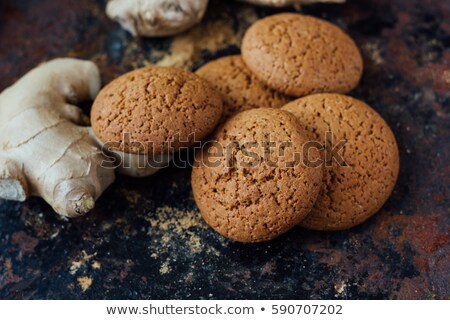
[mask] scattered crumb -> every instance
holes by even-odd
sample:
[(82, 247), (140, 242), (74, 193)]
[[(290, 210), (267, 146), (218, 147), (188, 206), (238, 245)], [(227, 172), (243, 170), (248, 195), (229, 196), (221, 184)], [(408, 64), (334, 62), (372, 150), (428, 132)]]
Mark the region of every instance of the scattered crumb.
[(105, 221), (103, 223), (102, 221), (101, 227), (102, 231), (107, 231), (114, 225), (111, 222)]
[(202, 243), (201, 238), (197, 235), (191, 232), (188, 232), (189, 236), (190, 236), (189, 241), (189, 245), (191, 252), (191, 253), (196, 254), (201, 252), (202, 250)]
[[(179, 252), (193, 256), (203, 253), (211, 254), (217, 256), (221, 255), (220, 251), (213, 246), (205, 245), (202, 234), (205, 230), (209, 230), (209, 228), (201, 216), (199, 210), (186, 210), (167, 206), (158, 208), (155, 212), (148, 212), (145, 218), (150, 224), (147, 234), (151, 237), (151, 241), (148, 247), (150, 257), (154, 259), (163, 259), (169, 256), (173, 259), (178, 256)], [(179, 247), (181, 242), (184, 247)], [(224, 246), (227, 240), (223, 240)]]
[(155, 214), (151, 214), (151, 216), (147, 216), (146, 220), (150, 222), (151, 228), (156, 228), (162, 231), (174, 230), (177, 233), (181, 235), (184, 231), (189, 229), (192, 227), (202, 228), (206, 228), (206, 227), (200, 215), (197, 211), (193, 210), (185, 210), (172, 207), (165, 206), (157, 209)]
[(384, 63), (384, 60), (381, 55), (378, 44), (376, 43), (371, 43), (369, 42), (365, 44), (364, 48), (365, 50), (368, 54), (370, 58), (374, 63), (378, 65)]
[(70, 274), (72, 274), (72, 275), (76, 273), (82, 265), (83, 263), (80, 261), (76, 261), (72, 262), (72, 263), (70, 267), (70, 271), (69, 269)]
[(82, 290), (84, 292), (89, 289), (93, 282), (92, 278), (91, 278), (87, 276), (82, 276), (77, 278), (78, 283)]
[(161, 266), (159, 271), (160, 271), (161, 274), (166, 274), (170, 272), (171, 270), (169, 264), (169, 260), (166, 260)]
[(120, 217), (116, 219), (115, 222), (116, 225), (123, 225), (127, 223), (125, 222), (127, 222), (125, 218), (121, 217)]
[(94, 254), (90, 255), (87, 254), (83, 249), (82, 253), (82, 257), (78, 260), (74, 261), (72, 261), (70, 266), (69, 273), (73, 275), (83, 266), (93, 257), (98, 253), (95, 252)]
[(336, 292), (335, 297), (337, 297), (342, 296), (345, 291), (347, 285), (346, 285), (345, 281), (341, 280), (341, 281), (334, 285), (335, 290)]
[(159, 235), (153, 239), (155, 239), (155, 243), (148, 248), (152, 251), (151, 257), (155, 258), (161, 255), (161, 253), (167, 253), (170, 249), (172, 244), (176, 238), (187, 240), (188, 250), (191, 254), (198, 254), (204, 249), (201, 237), (198, 235), (198, 231), (207, 228), (206, 225), (198, 211), (192, 210), (181, 210), (177, 208), (169, 207), (163, 207), (157, 209), (156, 213), (148, 215), (146, 219), (151, 224), (148, 233), (150, 235)]
[(194, 279), (194, 276), (192, 272), (190, 272), (184, 277), (184, 281), (187, 283), (192, 283)]
[(175, 37), (171, 45), (170, 53), (157, 63), (157, 65), (164, 66), (170, 66), (188, 69), (190, 69), (195, 61), (199, 59), (202, 50), (207, 50), (211, 52), (215, 52), (222, 48), (232, 45), (237, 45), (240, 43), (240, 39), (235, 33), (230, 22), (228, 21), (213, 21), (204, 25), (200, 25), (192, 29), (188, 32)]
[[(189, 31), (175, 37), (171, 45), (168, 55), (163, 56), (161, 60), (157, 62), (157, 65), (164, 66), (173, 66), (187, 69), (191, 69), (195, 61), (198, 61), (203, 51), (207, 51), (213, 53), (233, 45), (239, 47), (244, 33), (249, 25), (239, 25), (237, 31), (229, 16), (224, 15), (218, 19), (198, 25)], [(247, 7), (238, 12), (238, 17), (242, 16), (246, 17), (245, 21), (249, 24), (257, 20), (257, 16), (253, 8)]]
[(101, 269), (101, 262), (100, 262), (96, 260), (94, 260), (91, 265), (93, 269)]
[(210, 254), (220, 256), (220, 252), (212, 246), (205, 245), (202, 234), (209, 229), (200, 214), (199, 210), (189, 210), (166, 206), (158, 208), (155, 212), (149, 212), (144, 218), (150, 223), (147, 234), (150, 238), (150, 242), (147, 247), (149, 251), (149, 256), (153, 259), (157, 259), (164, 262), (160, 266), (159, 271), (162, 276), (172, 271), (170, 264), (177, 260), (181, 253), (184, 259), (187, 255), (194, 259), (194, 257), (200, 254)]
[(161, 244), (165, 246), (168, 245), (170, 245), (171, 238), (169, 234), (164, 234), (161, 239)]
[(57, 230), (53, 233), (50, 235), (50, 239), (54, 239), (55, 238), (59, 235), (60, 231), (59, 229)]

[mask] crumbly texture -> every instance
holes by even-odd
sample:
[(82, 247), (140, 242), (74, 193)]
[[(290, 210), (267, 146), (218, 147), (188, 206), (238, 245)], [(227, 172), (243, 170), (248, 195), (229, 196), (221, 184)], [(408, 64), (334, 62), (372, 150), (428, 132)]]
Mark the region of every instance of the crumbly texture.
[(157, 154), (168, 151), (174, 152), (183, 147), (188, 147), (196, 140), (201, 140), (214, 129), (222, 115), (222, 101), (219, 93), (212, 88), (207, 81), (187, 71), (175, 68), (155, 67), (147, 67), (130, 72), (116, 79), (102, 89), (94, 102), (91, 113), (92, 126), (98, 138), (104, 143), (113, 142), (111, 149), (118, 150), (129, 153), (150, 153)]
[[(312, 208), (321, 188), (322, 174), (322, 166), (314, 167), (299, 161), (294, 165), (290, 165), (296, 154), (303, 156), (301, 147), (308, 139), (308, 135), (291, 113), (275, 109), (259, 108), (242, 112), (231, 118), (217, 130), (213, 138), (215, 142), (196, 154), (196, 161), (192, 174), (192, 185), (194, 197), (204, 219), (213, 228), (224, 236), (240, 242), (258, 242), (272, 239), (285, 232), (305, 218)], [(317, 150), (312, 150), (309, 159), (319, 159), (320, 155)], [(269, 140), (273, 147), (267, 148)]]
[(315, 135), (316, 140), (324, 144), (326, 132), (332, 132), (333, 145), (337, 146), (340, 141), (347, 141), (339, 153), (348, 165), (343, 167), (335, 161), (331, 162), (329, 156), (326, 160), (322, 191), (311, 213), (300, 225), (306, 228), (320, 230), (341, 230), (353, 227), (363, 222), (379, 211), (390, 195), (395, 185), (399, 170), (399, 154), (397, 145), (394, 135), (386, 123), (377, 112), (361, 101), (347, 96), (336, 94), (316, 94), (292, 102), (281, 109), (291, 112), (298, 118), (308, 131)]
[(282, 94), (268, 87), (255, 76), (247, 67), (239, 54), (218, 59), (208, 63), (196, 71), (196, 74), (209, 81), (216, 90), (221, 93), (224, 104), (224, 119), (242, 111), (255, 108), (280, 108), (286, 104), (291, 100), (288, 96)]
[(358, 83), (362, 75), (363, 65), (361, 55), (353, 40), (338, 27), (324, 20), (304, 15), (291, 13), (284, 13), (275, 15), (259, 20), (249, 28), (244, 37), (241, 50), (244, 61), (250, 69), (258, 78), (272, 88), (288, 95), (299, 97), (309, 94), (325, 92), (346, 93), (352, 90)]
[[(239, 29), (236, 31), (230, 17), (223, 17), (203, 23), (184, 33), (175, 36), (171, 42), (170, 49), (166, 52), (156, 50), (152, 50), (151, 55), (157, 60), (156, 65), (160, 66), (177, 67), (189, 70), (195, 67), (196, 63), (204, 59), (203, 54), (206, 52), (213, 54), (232, 46), (240, 46), (244, 32), (245, 32), (244, 26), (239, 26)], [(257, 17), (252, 16), (253, 12), (248, 10), (244, 11), (238, 14), (243, 15), (250, 16), (252, 20), (256, 21)], [(159, 53), (161, 57), (155, 56), (155, 53)]]

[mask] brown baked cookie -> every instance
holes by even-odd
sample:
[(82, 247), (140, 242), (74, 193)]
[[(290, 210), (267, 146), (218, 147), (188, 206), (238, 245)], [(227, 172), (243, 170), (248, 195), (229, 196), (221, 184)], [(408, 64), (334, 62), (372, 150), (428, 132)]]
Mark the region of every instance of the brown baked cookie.
[[(217, 130), (209, 144), (196, 154), (196, 161), (192, 174), (192, 185), (194, 197), (203, 217), (210, 226), (224, 236), (240, 242), (258, 242), (272, 239), (285, 232), (305, 218), (313, 206), (321, 188), (322, 176), (322, 166), (311, 166), (307, 158), (303, 158), (302, 145), (308, 141), (307, 134), (293, 115), (288, 112), (270, 108), (258, 108), (239, 113), (227, 121)], [(320, 159), (320, 153), (313, 149), (308, 159)]]
[(328, 92), (345, 93), (351, 91), (358, 83), (362, 74), (363, 64), (360, 52), (351, 38), (338, 27), (324, 20), (304, 15), (292, 13), (282, 13), (259, 20), (248, 29), (244, 37), (241, 50), (243, 59), (251, 71), (262, 81), (272, 88), (291, 96), (300, 97), (311, 93)]
[(224, 119), (242, 111), (255, 108), (280, 108), (293, 99), (288, 97), (274, 90), (269, 88), (256, 77), (247, 67), (239, 55), (225, 57), (209, 62), (196, 71), (196, 74), (209, 81), (216, 90), (221, 93), (224, 104)]
[[(390, 195), (395, 185), (399, 170), (399, 154), (397, 145), (394, 135), (382, 117), (366, 104), (351, 97), (338, 94), (316, 94), (293, 101), (281, 109), (293, 113), (308, 130), (315, 135), (315, 140), (324, 146), (328, 143), (322, 156), (325, 161), (324, 181), (322, 191), (312, 211), (300, 225), (306, 228), (318, 230), (341, 230), (353, 227), (363, 222), (379, 211)], [(334, 148), (334, 159), (332, 149)]]
[(119, 150), (128, 153), (159, 153), (167, 151), (176, 151), (180, 148), (190, 146), (195, 140), (201, 140), (214, 129), (222, 115), (222, 103), (220, 94), (213, 89), (207, 81), (190, 72), (178, 68), (148, 67), (129, 72), (121, 76), (110, 83), (101, 90), (94, 102), (91, 113), (91, 120), (93, 129), (98, 138), (103, 142), (113, 142), (111, 149)]

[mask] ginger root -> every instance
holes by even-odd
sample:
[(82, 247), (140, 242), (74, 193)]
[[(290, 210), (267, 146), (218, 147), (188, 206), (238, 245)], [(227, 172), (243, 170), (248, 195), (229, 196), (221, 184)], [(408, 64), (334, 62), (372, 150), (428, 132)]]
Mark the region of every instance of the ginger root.
[(100, 88), (100, 77), (97, 67), (91, 62), (66, 58), (49, 61), (32, 70), (0, 94), (0, 197), (9, 200), (23, 201), (30, 195), (42, 197), (60, 215), (70, 217), (82, 215), (93, 209), (95, 201), (114, 180), (114, 171), (91, 135), (89, 127), (80, 126), (85, 120), (82, 111), (75, 104), (83, 100), (92, 99), (96, 96)]
[(174, 35), (183, 32), (198, 23), (202, 19), (207, 7), (208, 0), (110, 0), (107, 5), (106, 10), (108, 17), (120, 23), (124, 29), (128, 30), (133, 36), (138, 36), (157, 37)]

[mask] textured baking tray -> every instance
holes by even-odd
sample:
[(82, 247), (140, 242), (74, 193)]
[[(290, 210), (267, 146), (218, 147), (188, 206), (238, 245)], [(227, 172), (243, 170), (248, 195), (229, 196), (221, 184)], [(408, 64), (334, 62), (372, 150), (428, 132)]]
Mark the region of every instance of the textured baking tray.
[[(238, 244), (222, 238), (203, 222), (192, 197), (190, 185), (190, 169), (171, 167), (145, 179), (120, 178), (100, 199), (95, 210), (85, 217), (68, 221), (58, 219), (49, 206), (39, 199), (19, 203), (0, 200), (0, 298), (143, 298), (277, 298), (450, 298), (449, 167), (450, 5), (448, 1), (418, 0), (350, 0), (346, 5), (315, 5), (304, 9), (306, 13), (325, 18), (344, 28), (356, 41), (363, 53), (365, 66), (362, 82), (352, 95), (368, 102), (385, 118), (394, 131), (400, 147), (401, 169), (399, 180), (392, 197), (377, 215), (361, 226), (342, 232), (313, 232), (296, 228), (273, 241), (260, 244)], [(214, 1), (200, 26), (176, 38), (134, 39), (104, 15), (105, 1), (73, 0), (0, 0), (0, 90), (4, 89), (38, 63), (58, 56), (70, 56), (91, 59), (100, 67), (104, 83), (131, 69), (153, 63), (195, 69), (210, 59), (238, 52), (243, 31), (256, 19), (281, 10), (257, 8), (228, 1)]]

